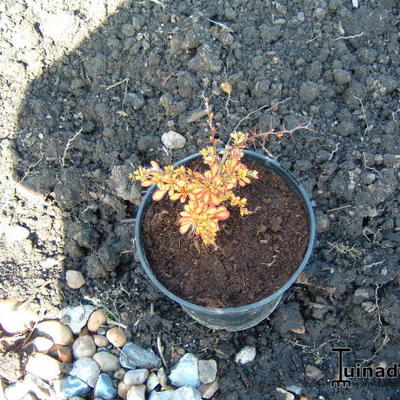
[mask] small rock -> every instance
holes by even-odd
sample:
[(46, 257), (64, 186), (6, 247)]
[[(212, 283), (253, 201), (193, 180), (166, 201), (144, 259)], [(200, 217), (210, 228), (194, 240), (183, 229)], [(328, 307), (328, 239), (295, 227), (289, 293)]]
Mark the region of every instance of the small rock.
[(106, 336), (110, 343), (116, 347), (120, 347), (124, 346), (127, 340), (127, 337), (125, 331), (119, 327), (113, 327), (107, 331)]
[(118, 385), (118, 390), (117, 388), (118, 396), (121, 397), (122, 399), (126, 399), (129, 388), (123, 381), (120, 381)]
[(218, 380), (215, 380), (214, 382), (206, 384), (202, 384), (199, 388), (202, 398), (207, 399), (211, 399), (214, 395), (219, 389), (219, 384)]
[(178, 400), (201, 400), (201, 393), (196, 389), (190, 386), (185, 386), (178, 388), (175, 392), (175, 399)]
[(171, 383), (175, 386), (188, 386), (199, 387), (200, 383), (198, 365), (198, 360), (196, 356), (190, 353), (187, 353), (180, 359), (177, 365), (173, 368), (169, 377)]
[(100, 327), (105, 324), (106, 324), (107, 319), (107, 315), (106, 314), (103, 310), (99, 309), (99, 310), (94, 311), (90, 316), (88, 320), (87, 327), (89, 331), (93, 332), (97, 332)]
[(84, 396), (88, 394), (91, 390), (91, 389), (86, 383), (75, 377), (68, 376), (55, 382), (54, 387), (58, 396), (64, 399), (69, 399), (74, 396)]
[(58, 361), (51, 357), (45, 354), (39, 353), (33, 353), (30, 357), (26, 365), (25, 371), (30, 373), (46, 381), (51, 381), (59, 377), (62, 373), (62, 364)]
[(96, 361), (99, 366), (101, 371), (104, 372), (113, 372), (119, 369), (120, 367), (119, 361), (117, 356), (107, 351), (102, 351), (97, 353), (93, 356), (93, 360)]
[(193, 71), (200, 73), (210, 72), (211, 73), (218, 73), (222, 68), (222, 63), (219, 57), (219, 52), (215, 49), (211, 48), (210, 44), (204, 43), (198, 50), (197, 54), (193, 58), (188, 61), (188, 67)]
[(33, 322), (37, 321), (38, 317), (36, 313), (28, 309), (23, 303), (11, 299), (7, 299), (0, 302), (0, 323), (3, 328), (7, 333), (14, 334), (25, 331), (27, 329), (31, 328)]
[(329, 226), (329, 219), (325, 214), (321, 212), (317, 212), (317, 232), (320, 233), (325, 232), (328, 230)]
[(177, 400), (175, 396), (175, 390), (165, 390), (167, 391), (155, 392), (156, 391), (151, 392), (150, 396), (149, 396), (148, 400)]
[(144, 383), (148, 377), (150, 372), (146, 369), (137, 369), (135, 370), (131, 370), (126, 373), (124, 377), (124, 382), (127, 386), (140, 385)]
[(365, 174), (363, 178), (366, 184), (368, 184), (368, 185), (373, 183), (376, 179), (376, 174), (372, 173), (369, 173)]
[(99, 335), (94, 335), (93, 338), (95, 344), (99, 347), (107, 347), (109, 345), (109, 341), (108, 340), (105, 336)]
[(301, 84), (299, 93), (300, 97), (304, 103), (309, 104), (310, 104), (318, 97), (319, 93), (319, 87), (316, 83), (309, 81), (310, 82), (305, 82)]
[(186, 145), (186, 141), (185, 137), (184, 137), (178, 133), (173, 131), (169, 131), (169, 132), (164, 133), (161, 138), (162, 142), (167, 149), (178, 149), (182, 148)]
[(64, 363), (71, 363), (73, 358), (72, 354), (72, 350), (69, 346), (55, 345), (54, 345), (51, 350), (51, 351), (50, 355), (58, 357), (58, 359)]
[(351, 82), (351, 76), (349, 72), (345, 70), (341, 69), (334, 69), (333, 71), (333, 75), (336, 83), (339, 85), (343, 85)]
[(125, 104), (129, 104), (130, 105), (135, 109), (133, 110), (138, 110), (142, 108), (144, 106), (145, 102), (145, 101), (142, 95), (141, 94), (133, 93), (128, 93), (125, 95), (124, 102)]
[(168, 379), (164, 369), (164, 367), (163, 367), (159, 369), (157, 373), (157, 376), (159, 380), (161, 387), (163, 387), (167, 385), (167, 379)]
[(94, 387), (97, 381), (98, 377), (100, 373), (100, 369), (97, 363), (93, 359), (89, 358), (81, 358), (73, 363), (73, 368), (69, 375), (76, 377), (81, 380), (87, 384), (91, 387)]
[(278, 388), (280, 387), (276, 388), (276, 391), (283, 394), (285, 396), (285, 400), (295, 400), (295, 395), (282, 388)]
[(304, 323), (299, 307), (297, 303), (288, 303), (278, 308), (274, 314), (271, 320), (271, 324), (275, 330), (279, 332), (282, 335), (289, 331), (295, 332), (300, 334), (305, 332)]
[(214, 360), (200, 360), (198, 364), (199, 376), (201, 382), (205, 384), (213, 382), (216, 378), (217, 370), (217, 362)]
[(74, 334), (79, 334), (81, 330), (87, 323), (90, 316), (96, 308), (90, 305), (80, 305), (75, 307), (68, 307), (64, 308), (61, 312), (61, 321), (68, 325), (71, 329)]
[(121, 368), (120, 368), (114, 372), (113, 377), (118, 380), (123, 380), (127, 372), (125, 369)]
[(77, 338), (73, 345), (73, 354), (76, 359), (86, 357), (92, 357), (96, 352), (96, 346), (92, 337), (88, 335), (84, 335)]
[[(32, 342), (33, 346), (35, 347), (38, 352), (46, 353), (50, 350), (53, 345), (53, 341), (45, 337), (37, 336)], [(1, 396), (0, 399), (1, 400)]]
[(144, 349), (140, 346), (131, 342), (127, 342), (123, 347), (120, 356), (120, 360), (121, 366), (128, 369), (143, 368), (151, 369), (152, 368), (157, 368), (161, 367), (161, 359), (150, 349)]
[(70, 328), (59, 321), (55, 320), (51, 320), (45, 321), (39, 323), (36, 328), (38, 333), (42, 335), (46, 335), (50, 337), (55, 344), (68, 345), (72, 343), (74, 339), (73, 334)]
[(116, 397), (117, 393), (117, 389), (113, 386), (111, 378), (107, 374), (103, 373), (99, 375), (94, 391), (94, 397), (96, 398), (100, 398), (104, 400), (112, 400)]
[(7, 387), (4, 389), (5, 399), (8, 400), (19, 400), (21, 399), (28, 393), (29, 389), (25, 383), (21, 381), (18, 381), (18, 382), (11, 384)]
[(160, 383), (157, 375), (155, 374), (157, 373), (152, 372), (149, 376), (147, 380), (146, 385), (147, 392), (152, 392), (159, 384)]
[(317, 381), (321, 380), (324, 376), (323, 372), (321, 370), (314, 366), (310, 365), (306, 365), (305, 370), (305, 372), (306, 376), (316, 381)]
[(85, 283), (85, 279), (80, 271), (71, 270), (67, 270), (69, 271), (66, 271), (66, 277), (67, 285), (72, 289), (78, 289), (82, 287)]
[(242, 365), (252, 362), (255, 358), (256, 354), (256, 348), (254, 347), (246, 346), (237, 353), (235, 357), (235, 362)]
[(197, 121), (202, 118), (207, 114), (206, 110), (204, 108), (200, 107), (200, 108), (194, 110), (188, 113), (188, 114), (185, 121), (187, 125)]
[(24, 380), (25, 385), (29, 388), (29, 390), (35, 394), (39, 399), (50, 399), (54, 397), (54, 391), (53, 386), (48, 384), (38, 377), (32, 374), (29, 373), (25, 375)]
[(145, 400), (146, 385), (135, 385), (130, 388), (127, 393), (127, 400)]

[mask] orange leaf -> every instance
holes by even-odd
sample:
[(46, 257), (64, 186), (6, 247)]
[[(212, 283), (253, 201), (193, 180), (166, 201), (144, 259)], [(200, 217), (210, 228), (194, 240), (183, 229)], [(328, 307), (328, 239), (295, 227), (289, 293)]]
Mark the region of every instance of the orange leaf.
[(214, 214), (214, 218), (220, 220), (224, 220), (228, 218), (229, 218), (229, 211), (224, 207), (221, 207), (217, 208)]
[(168, 191), (158, 189), (158, 190), (155, 191), (152, 197), (152, 198), (154, 201), (158, 201), (162, 199), (167, 192)]
[(191, 226), (191, 224), (189, 223), (186, 223), (182, 224), (179, 230), (180, 233), (183, 234), (187, 233), (189, 229)]

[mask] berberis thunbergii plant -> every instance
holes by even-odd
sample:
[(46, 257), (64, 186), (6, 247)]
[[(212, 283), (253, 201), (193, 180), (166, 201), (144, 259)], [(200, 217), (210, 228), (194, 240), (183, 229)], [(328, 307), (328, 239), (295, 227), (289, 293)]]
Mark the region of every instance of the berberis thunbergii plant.
[(218, 141), (212, 135), (210, 139), (211, 145), (200, 151), (203, 161), (207, 168), (203, 173), (183, 166), (176, 167), (168, 166), (161, 168), (157, 162), (151, 161), (151, 168), (139, 167), (130, 177), (141, 181), (142, 186), (147, 187), (156, 184), (157, 188), (152, 197), (154, 201), (159, 201), (167, 194), (171, 200), (186, 203), (183, 210), (180, 214), (180, 234), (193, 233), (199, 236), (205, 244), (215, 245), (217, 233), (220, 229), (219, 221), (229, 218), (228, 205), (238, 207), (242, 216), (250, 213), (246, 206), (248, 199), (235, 195), (234, 189), (240, 186), (245, 186), (258, 177), (258, 172), (250, 169), (241, 162), (244, 155), (243, 151), (249, 139), (249, 135), (242, 132), (234, 132), (229, 135), (231, 139), (223, 149), (217, 150)]

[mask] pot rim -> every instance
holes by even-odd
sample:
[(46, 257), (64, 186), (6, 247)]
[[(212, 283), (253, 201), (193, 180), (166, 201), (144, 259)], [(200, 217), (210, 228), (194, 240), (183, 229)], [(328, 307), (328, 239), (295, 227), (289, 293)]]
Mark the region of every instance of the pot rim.
[[(239, 312), (248, 311), (261, 307), (275, 300), (293, 285), (308, 263), (313, 251), (316, 238), (316, 224), (314, 211), (309, 196), (297, 178), (288, 170), (275, 160), (260, 153), (245, 149), (243, 150), (246, 155), (255, 158), (261, 159), (282, 172), (282, 175), (286, 175), (295, 186), (299, 196), (305, 205), (306, 211), (308, 218), (309, 234), (308, 244), (301, 263), (288, 281), (275, 292), (268, 296), (256, 302), (241, 306), (236, 307), (218, 308), (211, 308), (192, 303), (178, 296), (165, 287), (157, 278), (153, 272), (147, 259), (144, 248), (142, 238), (142, 222), (147, 206), (151, 202), (151, 197), (156, 188), (156, 184), (147, 189), (146, 193), (141, 202), (136, 215), (135, 228), (134, 230), (136, 250), (143, 268), (154, 285), (164, 294), (182, 306), (195, 311), (216, 314), (234, 314)], [(195, 153), (173, 164), (174, 168), (182, 165), (201, 157), (201, 153)]]

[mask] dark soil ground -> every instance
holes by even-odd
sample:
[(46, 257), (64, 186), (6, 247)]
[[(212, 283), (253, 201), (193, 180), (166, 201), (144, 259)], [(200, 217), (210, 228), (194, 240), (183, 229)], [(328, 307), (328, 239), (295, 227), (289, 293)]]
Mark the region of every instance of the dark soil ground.
[[(137, 340), (153, 347), (160, 333), (165, 344), (167, 360), (175, 346), (219, 361), (221, 390), (217, 396), (219, 400), (284, 399), (274, 388), (299, 385), (310, 399), (399, 399), (400, 385), (331, 389), (331, 381), (338, 373), (337, 355), (331, 347), (343, 346), (353, 348), (346, 358), (347, 366), (357, 362), (375, 366), (400, 362), (400, 293), (399, 289), (400, 197), (399, 4), (397, 0), (315, 0), (267, 2), (259, 0), (205, 1), (55, 1), (7, 0), (1, 3), (1, 92), (2, 110), (0, 117), (2, 234), (0, 245), (0, 297), (25, 300), (50, 316), (66, 304), (79, 304), (94, 299), (125, 318)], [(273, 107), (254, 113), (241, 124), (242, 129), (290, 128), (312, 120), (313, 131), (300, 131), (258, 149), (274, 157), (301, 179), (316, 205), (319, 235), (313, 259), (319, 263), (288, 292), (270, 319), (249, 330), (236, 333), (209, 330), (193, 322), (183, 311), (153, 289), (136, 261), (133, 245), (133, 221), (141, 190), (133, 186), (127, 175), (137, 166), (155, 159), (164, 165), (195, 152), (206, 143), (209, 133), (203, 117), (203, 94), (210, 97), (220, 135), (224, 139), (244, 116), (262, 106)], [(17, 379), (23, 369), (23, 360), (8, 352), (1, 360), (0, 374), (9, 381)], [(182, 150), (165, 151), (160, 139), (163, 132), (175, 130), (188, 139)], [(75, 292), (66, 286), (63, 269), (77, 269), (84, 273), (87, 284)], [(235, 365), (234, 354), (247, 344), (257, 348), (256, 361), (246, 366)], [(4, 227), (18, 225), (29, 229), (29, 237), (12, 243)], [(218, 86), (225, 80), (234, 86), (230, 100)]]

